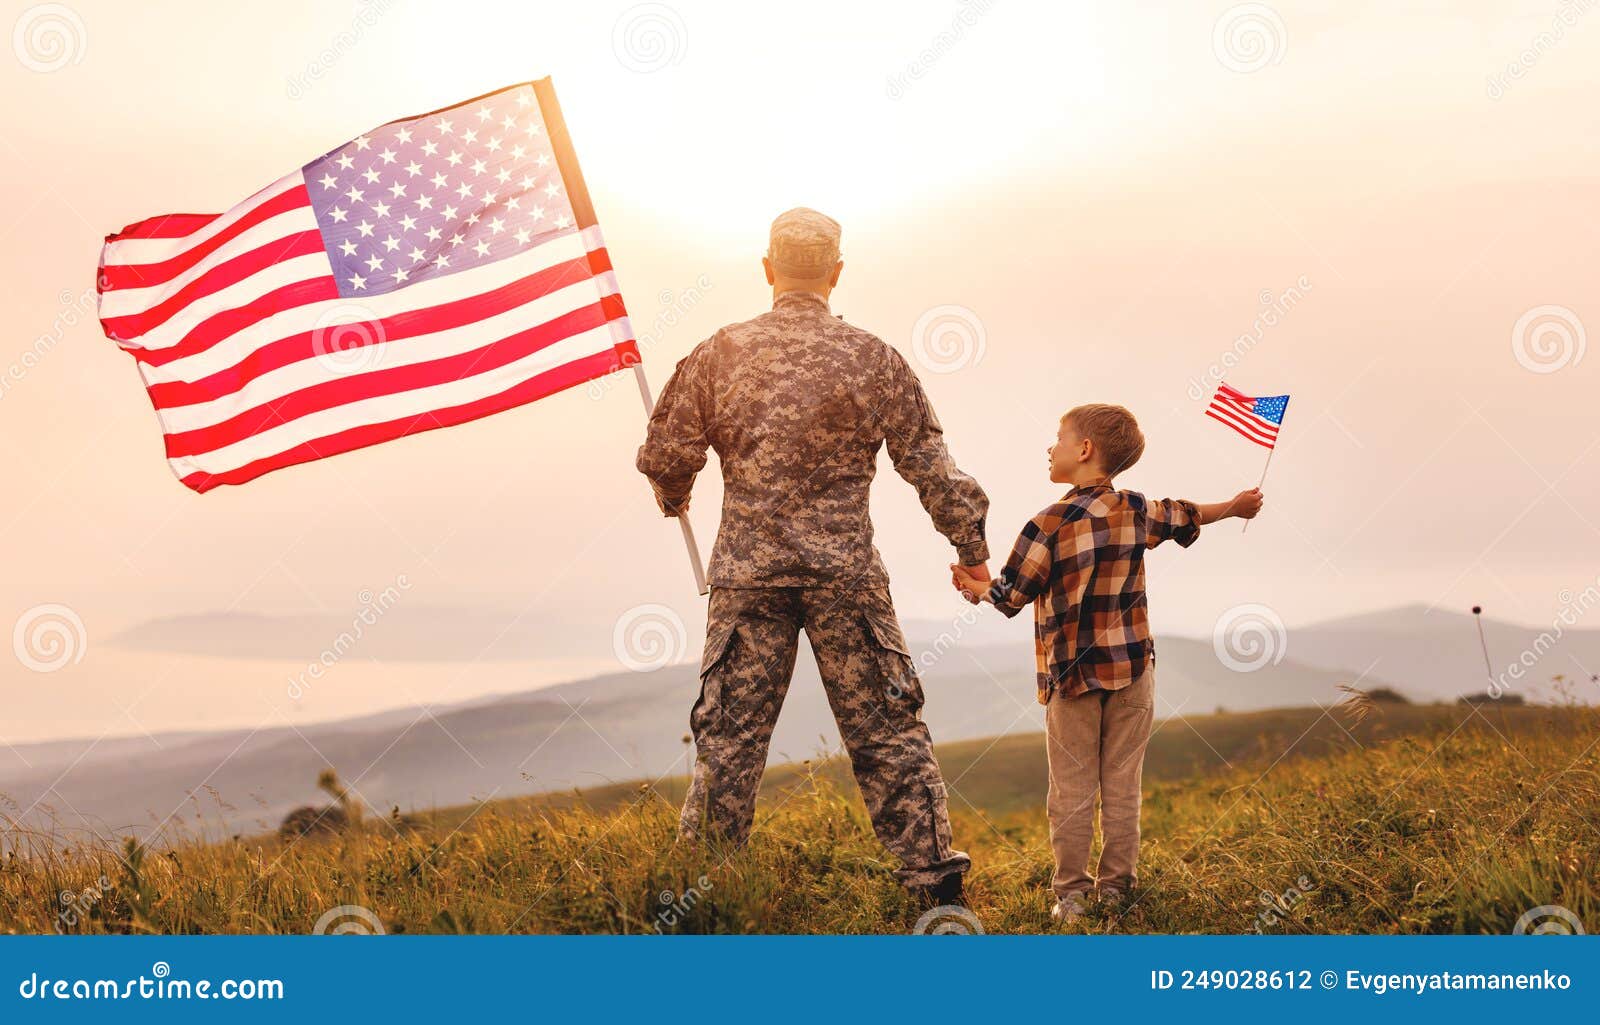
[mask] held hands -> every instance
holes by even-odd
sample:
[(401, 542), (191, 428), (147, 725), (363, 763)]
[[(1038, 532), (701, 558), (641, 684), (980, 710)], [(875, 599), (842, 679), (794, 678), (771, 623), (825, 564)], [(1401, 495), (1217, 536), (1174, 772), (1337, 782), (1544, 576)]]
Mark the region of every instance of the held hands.
[(955, 563), (950, 565), (952, 576), (952, 586), (971, 604), (977, 604), (984, 600), (988, 593), (991, 577), (986, 563), (970, 566)]

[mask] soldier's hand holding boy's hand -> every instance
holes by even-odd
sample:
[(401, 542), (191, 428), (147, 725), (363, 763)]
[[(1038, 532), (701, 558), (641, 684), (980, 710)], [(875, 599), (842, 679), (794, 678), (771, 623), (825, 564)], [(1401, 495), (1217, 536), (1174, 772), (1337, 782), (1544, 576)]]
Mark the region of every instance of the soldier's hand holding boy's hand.
[[(987, 593), (989, 585), (987, 566), (974, 567), (957, 564), (950, 564), (952, 575), (952, 585), (961, 593), (963, 598), (972, 604), (978, 604)], [(980, 569), (985, 574), (981, 577), (977, 575)]]

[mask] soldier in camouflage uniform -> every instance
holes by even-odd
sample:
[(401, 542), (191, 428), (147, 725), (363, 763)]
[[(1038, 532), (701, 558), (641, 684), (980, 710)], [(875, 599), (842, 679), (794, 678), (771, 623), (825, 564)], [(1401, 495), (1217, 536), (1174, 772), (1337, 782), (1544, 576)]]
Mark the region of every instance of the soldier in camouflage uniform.
[(960, 561), (987, 577), (986, 494), (953, 463), (923, 388), (902, 356), (879, 339), (831, 314), (828, 297), (841, 272), (836, 221), (801, 207), (774, 221), (765, 269), (775, 296), (771, 313), (721, 329), (682, 360), (659, 398), (637, 461), (667, 516), (686, 511), (692, 484), (711, 447), (719, 454), (725, 488), (721, 524), (710, 563), (711, 598), (700, 695), (690, 716), (697, 756), (679, 834), (693, 839), (709, 828), (738, 844), (748, 837), (770, 738), (793, 671), (800, 629), (805, 630), (877, 836), (901, 860), (900, 880), (937, 904), (958, 901), (969, 857), (952, 846), (945, 788), (921, 714), (923, 693), (891, 601), (885, 569), (873, 544), (867, 499), (879, 448), (886, 444), (897, 473), (914, 485), (936, 528), (956, 547)]

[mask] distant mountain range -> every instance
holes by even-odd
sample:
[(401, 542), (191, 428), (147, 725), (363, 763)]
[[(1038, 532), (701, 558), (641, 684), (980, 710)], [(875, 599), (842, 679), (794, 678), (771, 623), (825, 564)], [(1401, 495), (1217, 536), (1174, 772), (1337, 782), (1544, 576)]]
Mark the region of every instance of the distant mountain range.
[[(686, 772), (688, 767), (687, 718), (698, 691), (697, 666), (677, 663), (652, 672), (622, 672), (430, 710), (406, 708), (311, 726), (159, 734), (152, 737), (52, 741), (0, 749), (0, 811), (32, 827), (89, 828), (106, 837), (175, 828), (227, 834), (269, 831), (295, 806), (324, 800), (313, 784), (319, 771), (331, 766), (376, 811), (415, 809)], [(1472, 616), (1411, 606), (1284, 631), (1246, 610), (1221, 641), (1158, 637), (1158, 717), (1334, 703), (1343, 696), (1338, 686), (1391, 687), (1415, 702), (1448, 701), (1486, 689), (1485, 675)], [(929, 727), (938, 742), (1039, 731), (1042, 711), (1034, 699), (1033, 659), (1026, 622), (983, 619), (970, 626), (921, 621), (907, 623), (907, 638), (922, 667)], [(1501, 666), (1537, 648), (1545, 649), (1527, 678), (1543, 682), (1563, 673), (1586, 702), (1600, 697), (1590, 672), (1600, 670), (1600, 630), (1568, 630), (1553, 647), (1536, 643), (1537, 630), (1485, 620), (1490, 646)], [(771, 761), (793, 761), (836, 750), (840, 742), (805, 645), (773, 744)], [(478, 639), (430, 645), (399, 630), (382, 658), (454, 658)], [(177, 637), (175, 621), (165, 619), (131, 632), (125, 643), (161, 647)], [(288, 623), (308, 644), (325, 645), (331, 625), (313, 617)], [(226, 643), (228, 631), (206, 630), (207, 643)], [(197, 636), (190, 622), (180, 636)]]

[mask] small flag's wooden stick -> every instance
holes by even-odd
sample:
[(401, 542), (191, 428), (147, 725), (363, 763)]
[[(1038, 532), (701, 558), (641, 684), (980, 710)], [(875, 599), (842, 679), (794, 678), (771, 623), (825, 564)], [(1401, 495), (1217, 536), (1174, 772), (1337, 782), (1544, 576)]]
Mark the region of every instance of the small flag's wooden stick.
[[(703, 596), (709, 592), (700, 552), (687, 515), (680, 513), (677, 517), (694, 571), (698, 593)], [(648, 421), (653, 412), (654, 401), (641, 363), (636, 363), (633, 367)]]
[[(1269, 454), (1263, 468), (1263, 472), (1257, 486), (1258, 490), (1263, 486), (1272, 457), (1276, 450), (1274, 442), (1274, 447), (1269, 450)], [(1247, 532), (1251, 520), (1247, 519), (1244, 523), (1241, 533)]]
[[(1263, 486), (1273, 455), (1276, 451), (1277, 437), (1275, 436), (1273, 440), (1273, 446), (1269, 450), (1269, 454), (1263, 468), (1262, 474), (1257, 486), (1258, 491)], [(1251, 520), (1245, 520), (1241, 534), (1246, 533), (1250, 524)], [(1281, 436), (1282, 420), (1280, 417), (1279, 426), (1279, 433)], [(1286, 405), (1283, 416), (1286, 417)]]

